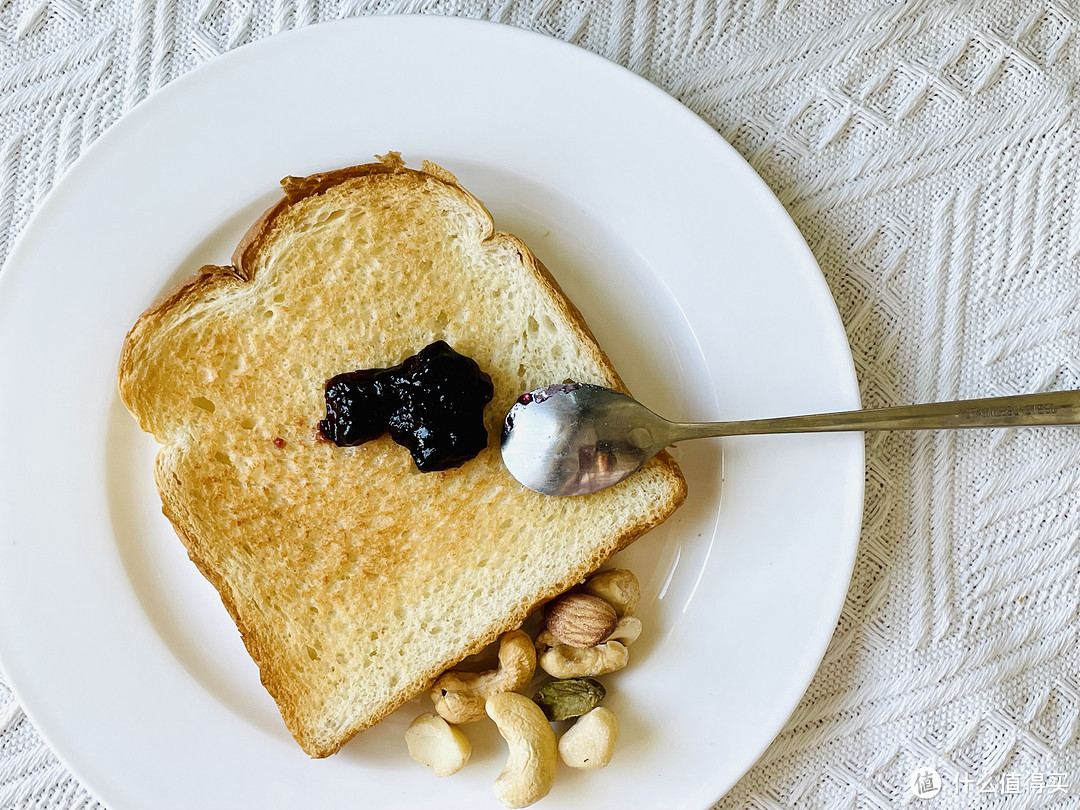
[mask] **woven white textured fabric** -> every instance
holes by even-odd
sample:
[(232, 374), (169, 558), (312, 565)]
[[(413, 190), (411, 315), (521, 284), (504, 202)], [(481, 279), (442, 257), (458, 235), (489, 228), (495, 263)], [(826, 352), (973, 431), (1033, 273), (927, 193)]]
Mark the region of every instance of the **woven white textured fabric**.
[[(338, 0), (0, 0), (0, 260), (61, 172), (112, 123), (156, 89), (222, 52), (279, 31), (330, 19), (373, 13), (422, 12), (489, 18), (577, 43), (648, 78), (705, 118), (750, 161), (787, 207), (815, 253), (835, 296), (855, 357), (865, 406), (1080, 387), (1080, 5), (1074, 0), (641, 0), (466, 0), (441, 2)], [(757, 765), (718, 803), (719, 808), (1080, 807), (1080, 433), (1067, 429), (873, 435), (868, 441), (865, 525), (849, 596), (825, 660), (797, 711)], [(0, 682), (0, 808), (99, 808), (44, 744), (4, 685)], [(933, 800), (917, 796), (937, 783), (909, 783), (919, 767), (933, 767), (942, 782)]]

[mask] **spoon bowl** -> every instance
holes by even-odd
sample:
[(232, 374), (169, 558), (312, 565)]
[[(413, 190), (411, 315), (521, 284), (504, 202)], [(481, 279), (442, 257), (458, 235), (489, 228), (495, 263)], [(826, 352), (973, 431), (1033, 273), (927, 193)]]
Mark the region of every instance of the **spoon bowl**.
[(522, 395), (506, 415), (502, 432), (501, 451), (505, 466), (516, 479), (530, 489), (549, 495), (577, 495), (598, 491), (613, 485), (629, 476), (673, 440), (667, 422), (627, 395), (596, 385), (571, 383), (550, 386)]

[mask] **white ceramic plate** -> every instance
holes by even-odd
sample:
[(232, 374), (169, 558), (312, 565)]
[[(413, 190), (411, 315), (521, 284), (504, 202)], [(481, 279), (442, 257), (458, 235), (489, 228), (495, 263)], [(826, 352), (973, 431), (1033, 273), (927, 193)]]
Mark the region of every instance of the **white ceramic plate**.
[[(672, 418), (740, 418), (858, 407), (850, 352), (834, 304), (806, 244), (761, 181), (710, 127), (641, 78), (577, 48), (507, 27), (446, 17), (367, 18), (318, 26), (267, 40), (227, 55), (158, 92), (103, 136), (61, 180), (20, 238), (0, 281), (0, 659), (17, 697), (62, 759), (112, 810), (187, 808), (499, 807), (490, 789), (504, 756), (496, 733), (473, 726), (475, 761), (455, 777), (439, 781), (407, 756), (401, 736), (409, 719), (426, 707), (419, 700), (327, 760), (310, 761), (288, 736), (217, 596), (191, 565), (160, 510), (150, 473), (155, 444), (137, 429), (115, 396), (115, 365), (126, 329), (161, 290), (205, 262), (225, 263), (246, 225), (276, 197), (278, 178), (357, 163), (394, 148), (412, 165), (427, 157), (449, 168), (492, 209), (499, 227), (522, 236), (563, 284), (638, 397)], [(610, 703), (624, 722), (614, 764), (600, 773), (562, 770), (545, 806), (705, 808), (732, 786), (778, 732), (812, 678), (834, 626), (848, 585), (861, 520), (863, 459), (860, 435), (735, 439), (725, 443), (722, 503), (720, 442), (695, 442), (676, 448), (691, 494), (678, 515), (622, 555), (645, 582), (645, 632), (629, 668), (609, 679)]]

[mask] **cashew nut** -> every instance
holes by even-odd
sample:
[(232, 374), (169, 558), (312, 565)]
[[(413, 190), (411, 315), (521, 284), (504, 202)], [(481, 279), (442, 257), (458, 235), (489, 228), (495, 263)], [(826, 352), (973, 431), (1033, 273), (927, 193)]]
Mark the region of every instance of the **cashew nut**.
[(629, 660), (629, 653), (625, 644), (616, 640), (610, 640), (589, 648), (576, 648), (558, 642), (550, 632), (545, 630), (537, 638), (537, 648), (542, 651), (539, 657), (539, 664), (544, 671), (556, 678), (592, 677), (616, 671), (625, 667)]
[(531, 699), (517, 692), (500, 692), (487, 699), (485, 706), (486, 712), (494, 722), (509, 748), (508, 760), (494, 783), (495, 796), (508, 808), (523, 808), (546, 796), (553, 785), (557, 766), (557, 744), (554, 732), (543, 712)]
[(406, 731), (405, 738), (410, 756), (431, 769), (436, 777), (448, 776), (460, 770), (470, 759), (472, 751), (471, 743), (462, 731), (435, 713), (425, 713), (415, 718)]
[(603, 641), (608, 642), (616, 640), (622, 641), (625, 645), (629, 645), (638, 639), (642, 630), (642, 623), (640, 619), (632, 616), (625, 616), (618, 621), (615, 628), (612, 633)]
[(536, 649), (528, 634), (521, 630), (515, 630), (501, 636), (498, 656), (499, 664), (497, 669), (479, 673), (451, 670), (442, 674), (433, 684), (430, 693), (435, 709), (447, 722), (460, 724), (479, 721), (485, 717), (485, 700), (498, 692), (514, 691), (524, 688), (531, 680), (536, 668)]
[(571, 767), (581, 769), (597, 769), (605, 767), (610, 762), (619, 733), (619, 719), (609, 708), (599, 706), (579, 718), (561, 737), (558, 744), (558, 751), (564, 763)]
[(639, 604), (641, 595), (639, 582), (636, 577), (631, 571), (624, 569), (611, 569), (592, 576), (584, 585), (583, 589), (586, 593), (600, 597), (609, 603), (615, 610), (618, 618), (632, 614)]

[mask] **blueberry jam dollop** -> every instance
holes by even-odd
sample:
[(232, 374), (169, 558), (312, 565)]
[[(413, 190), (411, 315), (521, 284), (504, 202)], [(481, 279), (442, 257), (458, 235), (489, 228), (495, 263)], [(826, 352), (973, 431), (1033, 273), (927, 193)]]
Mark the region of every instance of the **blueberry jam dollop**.
[(488, 435), (483, 419), (484, 408), (494, 394), (490, 378), (474, 360), (456, 352), (442, 340), (433, 343), (394, 367), (353, 371), (334, 376), (325, 385), (326, 416), (317, 424), (321, 435), (338, 446), (356, 446), (389, 432), (393, 440), (408, 449), (420, 471), (429, 472), (457, 467), (474, 457), (488, 445)]

